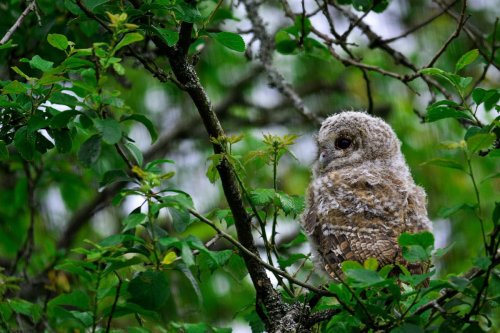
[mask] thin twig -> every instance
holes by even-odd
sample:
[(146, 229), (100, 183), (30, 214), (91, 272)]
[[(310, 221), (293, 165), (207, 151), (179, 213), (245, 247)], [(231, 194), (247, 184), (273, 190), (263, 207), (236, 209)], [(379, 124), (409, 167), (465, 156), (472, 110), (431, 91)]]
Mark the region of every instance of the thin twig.
[(273, 39), (266, 30), (264, 22), (258, 11), (259, 3), (255, 1), (245, 0), (240, 1), (243, 3), (247, 12), (247, 15), (252, 24), (254, 33), (254, 37), (260, 41), (260, 48), (258, 53), (258, 57), (268, 76), (268, 79), (274, 88), (291, 101), (296, 111), (307, 120), (315, 124), (321, 123), (321, 120), (318, 116), (311, 112), (304, 102), (290, 84), (285, 79), (281, 73), (276, 70), (272, 63), (273, 59), (273, 52), (275, 48)]
[(463, 25), (464, 25), (468, 18), (465, 14), (467, 7), (467, 0), (463, 0), (463, 4), (458, 23), (457, 27), (440, 49), (438, 51), (424, 68), (428, 68), (433, 66), (433, 65), (445, 51), (452, 41), (457, 38), (462, 30)]
[(405, 32), (397, 36), (381, 40), (382, 43), (391, 43), (399, 39), (404, 38), (418, 30), (426, 26), (430, 23), (444, 14), (449, 9), (459, 1), (460, 0), (455, 0), (446, 5), (446, 8), (441, 10), (441, 11), (425, 20), (416, 25)]
[[(494, 61), (495, 57), (495, 54), (497, 50), (496, 41), (498, 24), (499, 22), (499, 18), (497, 17), (495, 21), (493, 30), (492, 35), (492, 46), (491, 53), (489, 57), (490, 58), (485, 58), (486, 62), (486, 65), (485, 65), (480, 77), (478, 79), (474, 84), (474, 88), (475, 88), (484, 80), (489, 69)], [(474, 89), (471, 89), (466, 98), (468, 98)]]
[[(487, 38), (474, 26), (468, 23), (470, 22), (466, 22), (463, 26), (463, 30), (468, 36), (474, 44), (478, 49), (480, 53), (485, 59), (488, 58), (489, 53), (488, 46), (486, 43)], [(446, 10), (447, 14), (454, 18), (458, 23), (460, 20), (460, 14), (455, 12), (450, 9)], [(441, 8), (446, 8), (445, 4), (438, 0), (433, 1), (438, 4)], [(500, 70), (500, 65), (493, 60), (492, 65), (498, 70)]]
[(368, 102), (367, 112), (370, 114), (373, 114), (373, 109), (374, 109), (372, 92), (370, 80), (366, 69), (361, 69), (365, 83)]
[(120, 295), (120, 291), (122, 283), (123, 282), (119, 274), (115, 271), (112, 272), (114, 272), (118, 279), (118, 284), (116, 288), (116, 292), (115, 296), (110, 313), (108, 318), (106, 330), (106, 333), (109, 333), (111, 328), (111, 324), (114, 313), (115, 312), (118, 301)]
[(336, 295), (324, 289), (320, 289), (305, 283), (297, 279), (285, 272), (275, 267), (270, 265), (245, 247), (230, 235), (225, 232), (221, 229), (213, 222), (202, 215), (193, 209), (189, 208), (189, 212), (194, 216), (204, 223), (212, 227), (222, 237), (227, 240), (242, 252), (256, 260), (268, 270), (281, 276), (285, 278), (295, 284), (303, 287), (307, 289), (323, 296), (336, 297)]
[(10, 275), (15, 272), (20, 261), (24, 258), (24, 274), (26, 277), (26, 269), (30, 261), (34, 246), (34, 230), (35, 218), (37, 210), (36, 208), (35, 191), (36, 187), (41, 175), (41, 171), (33, 165), (35, 174), (34, 176), (31, 170), (31, 164), (28, 162), (24, 162), (23, 165), (27, 180), (27, 192), (29, 215), (29, 224), (25, 241), (18, 251), (15, 259), (9, 270)]
[(32, 0), (16, 21), (12, 26), (6, 33), (2, 38), (0, 41), (0, 45), (1, 45), (5, 44), (19, 27), (28, 14), (36, 8), (36, 4), (34, 0)]

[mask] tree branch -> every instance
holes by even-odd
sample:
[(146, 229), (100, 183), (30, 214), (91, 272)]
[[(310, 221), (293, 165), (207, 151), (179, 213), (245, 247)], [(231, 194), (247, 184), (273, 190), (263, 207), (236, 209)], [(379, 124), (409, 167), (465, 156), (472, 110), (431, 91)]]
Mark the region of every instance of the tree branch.
[(258, 57), (267, 74), (269, 82), (283, 95), (291, 101), (296, 111), (307, 120), (315, 124), (320, 124), (322, 120), (315, 114), (311, 112), (300, 97), (289, 83), (285, 79), (274, 67), (272, 63), (273, 56), (273, 52), (275, 48), (273, 39), (267, 32), (263, 21), (258, 11), (260, 3), (256, 1), (246, 0), (242, 0), (243, 3), (247, 12), (247, 15), (253, 26), (254, 38), (258, 39), (260, 42)]
[[(251, 256), (245, 252), (243, 257), (257, 293), (257, 298), (265, 306), (269, 320), (268, 331), (275, 332), (280, 319), (285, 313), (285, 308), (278, 293), (274, 289), (263, 266), (255, 257), (259, 257), (253, 238), (251, 228), (251, 217), (247, 212), (243, 204), (241, 189), (238, 184), (233, 168), (227, 160), (223, 159), (217, 167), (221, 180), (224, 193), (235, 220), (235, 224), (239, 241), (247, 249), (255, 255)], [(156, 45), (168, 58), (173, 72), (193, 101), (203, 122), (209, 137), (214, 138), (224, 137), (225, 133), (193, 66), (189, 61), (182, 43), (174, 47), (170, 47), (157, 37), (153, 37), (153, 41)], [(215, 154), (224, 154), (224, 148), (220, 144), (212, 143)], [(180, 36), (187, 36), (182, 30), (189, 31), (189, 24), (182, 24)]]
[(36, 4), (34, 0), (32, 0), (13, 25), (12, 26), (6, 33), (2, 38), (0, 41), (0, 45), (1, 45), (5, 44), (19, 27), (30, 12), (36, 9)]

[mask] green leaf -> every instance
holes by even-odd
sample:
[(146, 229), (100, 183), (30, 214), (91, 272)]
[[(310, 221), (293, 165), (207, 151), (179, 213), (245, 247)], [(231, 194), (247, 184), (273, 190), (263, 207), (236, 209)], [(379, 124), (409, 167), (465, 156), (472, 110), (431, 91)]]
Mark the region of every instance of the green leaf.
[(128, 327), (127, 329), (127, 333), (151, 333), (152, 331), (146, 328), (142, 327)]
[(113, 63), (112, 66), (114, 71), (119, 75), (125, 75), (125, 68), (119, 63)]
[(424, 261), (429, 260), (430, 256), (427, 252), (422, 246), (418, 245), (409, 245), (411, 246), (407, 246), (403, 247), (402, 251), (403, 257), (404, 259), (411, 263)]
[(212, 272), (216, 269), (223, 266), (227, 264), (233, 253), (231, 250), (215, 251), (211, 251), (207, 249), (203, 243), (199, 239), (195, 239), (192, 237), (190, 237), (189, 243), (191, 247), (200, 251), (199, 262), (200, 268), (209, 270)]
[(283, 249), (286, 250), (291, 248), (302, 244), (306, 242), (307, 242), (307, 238), (305, 234), (302, 231), (297, 234), (297, 236), (293, 240), (289, 242), (284, 244), (280, 244), (279, 249)]
[(71, 95), (61, 92), (54, 92), (50, 98), (50, 102), (55, 104), (59, 104), (67, 106), (73, 108), (79, 105), (79, 102), (77, 98)]
[(24, 84), (23, 84), (16, 80), (12, 81), (11, 81), (6, 85), (2, 88), (2, 94), (25, 94), (27, 91), (27, 89)]
[(457, 119), (459, 118), (468, 119), (472, 119), (471, 115), (464, 111), (460, 111), (455, 108), (460, 107), (455, 103), (451, 101), (443, 100), (444, 101), (439, 101), (433, 104), (427, 108), (427, 112), (426, 119), (427, 122), (432, 122), (443, 119), (448, 118), (453, 118)]
[(283, 30), (280, 30), (276, 33), (275, 37), (275, 41), (276, 49), (279, 53), (284, 54), (290, 54), (294, 52), (297, 48), (298, 46), (296, 41), (290, 37), (289, 33)]
[(47, 42), (48, 40), (49, 44), (56, 48), (60, 50), (66, 50), (69, 44), (67, 39), (66, 36), (59, 34), (49, 34), (47, 37)]
[(89, 9), (93, 10), (99, 6), (100, 6), (111, 1), (112, 0), (86, 0), (86, 5), (87, 5)]
[(43, 86), (44, 85), (50, 85), (67, 80), (65, 77), (61, 76), (55, 75), (49, 72), (47, 72), (42, 75), (42, 77), (37, 81), (37, 85)]
[(489, 91), (488, 91), (484, 99), (484, 106), (486, 110), (487, 111), (491, 110), (497, 104), (500, 99), (500, 94), (499, 90), (491, 90)]
[(166, 29), (158, 28), (153, 26), (153, 29), (157, 35), (161, 38), (166, 42), (168, 46), (173, 46), (178, 42), (179, 38), (179, 32), (168, 29)]
[(402, 253), (405, 259), (410, 262), (416, 262), (428, 260), (430, 258), (430, 254), (434, 245), (434, 237), (431, 232), (424, 231), (426, 232), (414, 233), (415, 234), (405, 233), (401, 234), (398, 240), (399, 245), (403, 247)]
[(194, 290), (196, 294), (198, 300), (198, 304), (202, 305), (203, 301), (203, 297), (198, 282), (189, 268), (185, 265), (178, 265), (178, 268), (184, 275), (190, 283)]
[(441, 167), (454, 169), (459, 170), (465, 172), (465, 170), (463, 166), (459, 163), (455, 161), (443, 158), (437, 158), (423, 163), (420, 165), (433, 165)]
[(239, 35), (235, 33), (229, 32), (220, 32), (218, 33), (209, 33), (209, 35), (222, 45), (228, 48), (238, 52), (244, 52), (245, 50), (245, 43), (242, 37)]
[(306, 255), (305, 255), (301, 253), (294, 253), (286, 258), (282, 257), (278, 258), (278, 261), (281, 268), (283, 269), (290, 266), (294, 264), (300, 260), (306, 258)]
[(135, 213), (131, 214), (126, 218), (122, 221), (122, 225), (124, 225), (123, 233), (124, 232), (128, 230), (133, 229), (142, 224), (146, 222), (148, 219), (147, 215), (142, 213)]
[(459, 82), (458, 84), (460, 88), (464, 89), (468, 87), (471, 83), (473, 79), (472, 77), (460, 77)]
[(347, 270), (356, 269), (363, 269), (363, 267), (359, 262), (350, 260), (347, 260), (342, 263), (342, 271), (346, 272)]
[(123, 170), (119, 169), (115, 170), (109, 170), (105, 172), (100, 183), (100, 186), (103, 187), (110, 184), (117, 182), (126, 181), (132, 181), (132, 177), (131, 179)]
[(483, 102), (486, 95), (486, 90), (482, 88), (474, 88), (472, 92), (472, 97), (475, 103), (479, 105), (480, 104)]
[(92, 325), (93, 319), (93, 313), (90, 311), (83, 311), (85, 312), (77, 311), (69, 311), (74, 318), (75, 318), (84, 324), (84, 326), (89, 327)]
[(88, 139), (84, 142), (82, 144), (78, 153), (78, 159), (81, 164), (85, 167), (91, 167), (98, 159), (100, 155), (101, 151), (101, 146), (102, 138), (100, 134), (95, 134)]
[(155, 127), (153, 123), (149, 118), (144, 115), (140, 114), (134, 114), (129, 116), (128, 116), (120, 120), (122, 122), (130, 120), (133, 120), (142, 123), (147, 129), (148, 130), (151, 137), (152, 142), (150, 143), (153, 143), (158, 139), (158, 134)]
[(444, 71), (438, 68), (425, 68), (420, 71), (420, 73), (428, 75), (430, 75), (441, 78), (447, 81), (453, 86), (458, 89), (459, 87), (460, 89), (460, 81), (461, 77), (458, 75)]
[(221, 163), (223, 156), (222, 154), (213, 154), (207, 158), (210, 162), (209, 166), (207, 170), (206, 175), (209, 180), (212, 184), (216, 182), (219, 178), (219, 174), (217, 168), (217, 166)]
[(394, 268), (395, 266), (393, 264), (389, 264), (384, 266), (378, 271), (379, 275), (385, 279), (387, 279), (388, 276)]
[(491, 264), (491, 259), (488, 257), (476, 257), (473, 262), (474, 266), (478, 267), (483, 270), (487, 270), (488, 268)]
[(132, 143), (130, 142), (126, 142), (123, 146), (133, 157), (135, 161), (135, 162), (138, 166), (142, 166), (143, 162), (143, 157), (142, 153), (139, 148)]
[(358, 287), (366, 287), (371, 286), (385, 280), (375, 271), (367, 269), (362, 268), (360, 269), (349, 269), (345, 270), (346, 277), (353, 279)]
[(262, 206), (267, 205), (273, 203), (275, 195), (275, 193), (274, 189), (257, 189), (250, 192), (250, 199), (254, 205), (260, 205)]
[(454, 214), (459, 211), (464, 209), (468, 209), (472, 210), (476, 209), (477, 205), (464, 203), (465, 204), (461, 204), (453, 206), (448, 208), (444, 207), (439, 210), (438, 215), (441, 217), (446, 218)]
[(479, 55), (479, 53), (478, 49), (474, 49), (464, 54), (457, 62), (455, 67), (455, 71), (456, 73), (458, 72), (466, 66), (470, 64), (476, 60)]
[(40, 129), (44, 128), (48, 125), (48, 121), (43, 117), (40, 115), (35, 114), (28, 120), (27, 125), (28, 131), (32, 132), (33, 133), (39, 130)]
[(167, 249), (171, 248), (172, 247), (176, 247), (180, 249), (181, 247), (181, 243), (178, 238), (165, 236), (159, 239), (159, 243)]
[(291, 196), (283, 192), (280, 192), (275, 195), (278, 199), (280, 207), (281, 207), (286, 215), (291, 215), (295, 216), (301, 213), (305, 207), (305, 202), (303, 196)]
[(433, 234), (427, 231), (423, 231), (425, 232), (413, 233), (405, 233), (407, 232), (402, 233), (398, 239), (398, 243), (402, 246), (417, 245), (421, 246), (425, 249), (429, 248), (434, 246), (434, 238)]
[(52, 299), (48, 302), (48, 306), (51, 307), (58, 305), (68, 305), (76, 307), (83, 310), (86, 310), (90, 308), (90, 303), (89, 294), (79, 290), (75, 290), (67, 294), (62, 294)]
[(310, 33), (312, 25), (309, 18), (306, 16), (300, 15), (296, 15), (294, 21), (294, 25), (297, 29), (297, 30), (300, 34), (304, 38)]
[(159, 159), (157, 160), (152, 161), (148, 163), (147, 163), (144, 169), (144, 170), (157, 173), (160, 173), (162, 170), (158, 168), (155, 168), (157, 165), (167, 163), (174, 164), (176, 163), (172, 160), (166, 159)]
[(468, 140), (468, 138), (479, 133), (482, 133), (483, 131), (484, 130), (480, 127), (476, 126), (472, 126), (468, 128), (464, 136), (464, 140)]
[(40, 70), (43, 72), (45, 72), (51, 69), (52, 69), (54, 63), (50, 61), (45, 60), (38, 55), (34, 55), (32, 59), (28, 61), (31, 67), (31, 68)]
[(363, 264), (363, 266), (364, 268), (369, 270), (376, 271), (378, 268), (378, 263), (376, 259), (374, 258), (368, 258)]
[(0, 161), (3, 161), (8, 160), (9, 156), (9, 152), (6, 145), (5, 141), (1, 140), (0, 141)]
[(54, 139), (57, 150), (60, 153), (67, 153), (71, 151), (72, 145), (72, 138), (68, 129), (55, 129), (50, 132), (53, 139)]
[(244, 316), (244, 318), (248, 323), (251, 329), (251, 333), (261, 333), (266, 332), (266, 327), (264, 323), (260, 317), (255, 310), (252, 310), (252, 311)]
[(187, 243), (185, 242), (183, 242), (181, 248), (181, 256), (185, 264), (189, 267), (191, 267), (195, 264), (193, 255), (191, 249)]
[(470, 280), (469, 280), (466, 278), (458, 276), (449, 276), (449, 281), (453, 287), (460, 291), (464, 291), (466, 287), (470, 284)]
[(372, 10), (377, 13), (381, 13), (389, 6), (390, 0), (380, 0), (375, 2), (376, 3)]
[(500, 202), (495, 202), (495, 207), (492, 215), (492, 219), (494, 226), (498, 226), (500, 221)]
[(121, 40), (115, 47), (113, 51), (113, 52), (117, 52), (120, 49), (130, 44), (140, 41), (144, 39), (144, 36), (139, 33), (135, 32), (131, 33), (129, 33), (124, 36)]
[(24, 127), (19, 128), (15, 134), (14, 139), (14, 144), (20, 155), (26, 160), (32, 160), (34, 155), (36, 138), (34, 133), (28, 130), (27, 126), (22, 126)]
[(491, 158), (500, 158), (500, 149), (495, 149), (491, 150), (487, 156)]
[[(43, 154), (47, 152), (49, 150), (53, 148), (54, 148), (54, 144), (43, 135), (39, 132), (34, 132), (35, 138), (35, 149), (39, 152)], [(29, 126), (28, 129), (29, 131)]]
[(9, 299), (8, 302), (9, 305), (12, 310), (17, 313), (23, 314), (27, 316), (35, 316), (35, 312), (40, 312), (40, 310), (36, 304), (27, 301), (22, 299)]
[(148, 310), (156, 310), (162, 307), (168, 299), (170, 295), (170, 289), (169, 282), (165, 273), (161, 271), (147, 270), (139, 273), (128, 283), (127, 290), (130, 296), (129, 301), (137, 304)]
[(451, 244), (443, 248), (439, 248), (434, 250), (432, 254), (434, 258), (440, 258), (447, 254), (455, 245), (455, 243), (451, 243)]
[(79, 111), (69, 110), (67, 111), (59, 112), (51, 119), (50, 124), (51, 127), (56, 129), (60, 129), (66, 127), (67, 127), (69, 121), (73, 118), (77, 116), (82, 113)]
[(467, 143), (467, 148), (470, 153), (474, 153), (481, 150), (486, 149), (492, 146), (496, 140), (496, 136), (492, 133), (479, 133), (469, 137), (466, 141)]
[(0, 50), (1, 50), (17, 47), (17, 44), (13, 44), (13, 42), (11, 38), (9, 41), (1, 45), (0, 46)]
[(171, 216), (174, 229), (178, 232), (184, 232), (191, 222), (190, 214), (186, 208), (189, 207), (193, 207), (193, 202), (189, 195), (184, 193), (180, 193), (176, 195), (166, 196), (161, 198), (162, 202), (161, 204), (154, 205), (154, 211), (157, 212), (162, 208), (167, 207)]
[(172, 8), (174, 11), (178, 20), (190, 23), (195, 23), (204, 20), (199, 10), (195, 6), (190, 3), (186, 3), (186, 1), (182, 0), (177, 0), (175, 6)]
[(136, 243), (145, 244), (145, 241), (141, 238), (134, 235), (128, 234), (114, 234), (102, 240), (98, 243), (100, 246), (109, 247), (117, 246), (117, 245), (129, 243)]
[(122, 136), (122, 130), (118, 121), (108, 118), (106, 119), (94, 119), (94, 123), (97, 130), (101, 133), (103, 141), (107, 143), (112, 145), (117, 143), (121, 140)]
[(173, 226), (176, 232), (184, 232), (187, 228), (191, 222), (190, 216), (189, 212), (185, 209), (173, 207), (170, 207), (169, 210), (170, 216), (171, 214)]
[(390, 332), (391, 333), (423, 333), (426, 331), (425, 330), (415, 324), (407, 323), (402, 324), (402, 325), (392, 329)]

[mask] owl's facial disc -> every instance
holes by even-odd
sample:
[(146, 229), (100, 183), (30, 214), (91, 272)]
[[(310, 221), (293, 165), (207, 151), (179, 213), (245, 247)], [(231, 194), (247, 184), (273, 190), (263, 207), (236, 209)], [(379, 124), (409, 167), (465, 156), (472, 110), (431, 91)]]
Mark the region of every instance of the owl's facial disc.
[(333, 170), (358, 165), (367, 161), (389, 161), (400, 156), (400, 144), (395, 134), (389, 125), (379, 118), (373, 117), (365, 113), (348, 111), (336, 114), (325, 119), (322, 124), (317, 138), (318, 148), (318, 158), (316, 166), (316, 172), (323, 173)]

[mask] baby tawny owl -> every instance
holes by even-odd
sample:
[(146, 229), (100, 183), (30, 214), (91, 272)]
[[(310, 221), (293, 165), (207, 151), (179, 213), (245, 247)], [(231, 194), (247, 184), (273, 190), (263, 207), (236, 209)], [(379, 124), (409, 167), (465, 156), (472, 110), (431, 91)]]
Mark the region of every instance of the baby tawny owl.
[[(426, 196), (424, 190), (414, 183), (400, 149), (400, 143), (391, 127), (382, 120), (361, 112), (344, 112), (329, 117), (323, 122), (317, 138), (318, 150), (318, 159), (315, 164), (313, 178), (308, 190), (307, 207), (302, 217), (302, 222), (318, 255), (322, 267), (334, 278), (342, 278), (341, 263), (346, 260), (353, 260), (362, 263), (370, 257), (376, 258), (380, 266), (399, 262), (404, 263), (397, 240), (399, 235), (404, 232), (416, 232), (428, 230), (429, 224), (426, 208)], [(416, 272), (422, 271), (420, 267), (413, 266), (410, 270)]]

